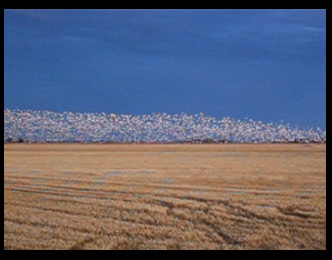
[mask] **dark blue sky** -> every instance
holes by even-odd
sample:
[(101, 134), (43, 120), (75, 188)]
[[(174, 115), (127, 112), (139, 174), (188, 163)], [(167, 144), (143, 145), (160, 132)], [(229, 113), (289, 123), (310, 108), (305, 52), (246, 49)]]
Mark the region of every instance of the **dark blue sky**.
[(267, 122), (287, 122), (305, 127), (310, 126), (326, 127), (326, 10), (240, 9), (201, 10), (13, 10), (4, 10), (4, 107), (39, 110), (93, 112), (109, 112), (129, 114), (144, 114), (158, 112), (178, 113), (182, 112), (193, 113), (201, 112), (218, 118), (226, 116), (242, 119), (246, 117)]

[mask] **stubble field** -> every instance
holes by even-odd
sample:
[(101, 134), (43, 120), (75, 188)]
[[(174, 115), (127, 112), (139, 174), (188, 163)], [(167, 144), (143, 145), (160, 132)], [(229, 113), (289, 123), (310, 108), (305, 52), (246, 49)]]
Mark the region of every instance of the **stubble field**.
[(326, 249), (326, 145), (300, 144), (180, 144), (155, 145), (139, 144), (118, 145), (94, 144), (4, 144), (4, 249)]

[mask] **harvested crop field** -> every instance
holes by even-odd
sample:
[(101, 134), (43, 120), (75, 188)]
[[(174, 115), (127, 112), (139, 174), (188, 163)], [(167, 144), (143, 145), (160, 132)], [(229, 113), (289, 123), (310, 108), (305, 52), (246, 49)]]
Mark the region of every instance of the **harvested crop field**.
[(167, 144), (161, 145), (131, 144), (4, 144), (4, 249), (326, 249), (326, 145), (316, 144)]

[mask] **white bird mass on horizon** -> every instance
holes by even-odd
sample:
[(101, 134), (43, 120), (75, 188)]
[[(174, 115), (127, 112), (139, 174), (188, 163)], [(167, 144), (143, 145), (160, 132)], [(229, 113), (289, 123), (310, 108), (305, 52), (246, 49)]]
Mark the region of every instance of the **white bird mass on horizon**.
[(98, 113), (81, 113), (65, 112), (61, 113), (46, 111), (16, 110), (4, 109), (4, 142), (11, 140), (23, 140), (29, 142), (160, 142), (164, 143), (171, 142), (199, 142), (203, 141), (216, 142), (234, 142), (239, 143), (243, 142), (254, 143), (289, 142), (303, 141), (306, 142), (326, 142), (326, 132), (319, 128), (305, 130), (282, 123), (275, 124), (271, 123), (266, 124), (261, 121), (256, 121), (251, 119), (237, 120), (227, 117), (219, 119), (214, 117), (206, 116), (202, 113), (193, 115), (184, 113), (171, 115), (166, 113), (155, 113), (147, 115), (134, 115)]

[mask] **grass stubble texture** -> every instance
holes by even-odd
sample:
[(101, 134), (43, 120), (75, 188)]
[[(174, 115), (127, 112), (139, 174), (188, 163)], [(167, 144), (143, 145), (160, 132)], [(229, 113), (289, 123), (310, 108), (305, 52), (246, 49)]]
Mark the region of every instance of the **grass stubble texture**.
[(228, 249), (326, 249), (326, 145), (318, 144), (152, 144), (4, 144), (4, 249)]

